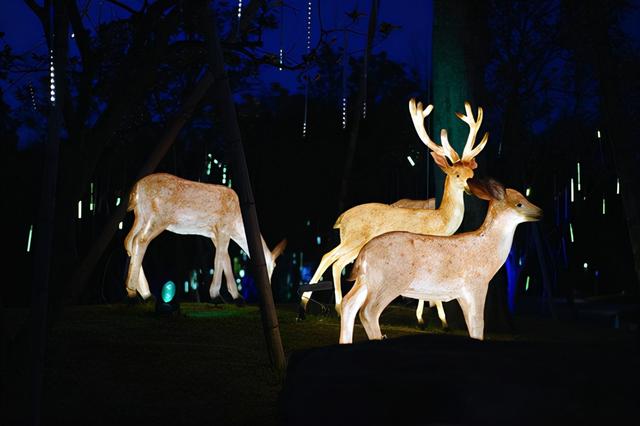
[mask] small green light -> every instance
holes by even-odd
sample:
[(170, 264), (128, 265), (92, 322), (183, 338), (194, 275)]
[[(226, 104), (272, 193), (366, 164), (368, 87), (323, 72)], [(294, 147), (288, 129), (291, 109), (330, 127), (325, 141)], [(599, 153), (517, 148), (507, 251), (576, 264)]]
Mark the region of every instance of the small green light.
[(176, 291), (176, 287), (173, 281), (169, 281), (164, 284), (162, 288), (161, 295), (162, 300), (166, 303), (170, 303), (173, 299), (175, 297)]
[(573, 243), (574, 241), (574, 237), (572, 225), (570, 222), (569, 226), (570, 238), (570, 242)]
[(530, 276), (527, 276), (526, 279), (525, 287), (525, 291), (528, 291), (529, 287), (530, 280)]

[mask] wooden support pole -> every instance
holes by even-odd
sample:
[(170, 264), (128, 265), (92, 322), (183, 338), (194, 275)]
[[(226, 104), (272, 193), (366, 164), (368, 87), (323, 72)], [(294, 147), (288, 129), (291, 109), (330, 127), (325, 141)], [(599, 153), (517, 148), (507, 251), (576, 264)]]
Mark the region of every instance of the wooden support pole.
[(283, 371), (287, 367), (280, 335), (279, 326), (263, 252), (261, 236), (252, 190), (232, 93), (225, 67), (221, 45), (218, 33), (216, 16), (214, 10), (205, 31), (209, 54), (209, 61), (212, 67), (215, 81), (216, 103), (221, 114), (222, 129), (224, 137), (232, 152), (232, 163), (234, 170), (236, 188), (239, 198), (241, 210), (248, 246), (250, 258), (256, 283), (260, 296), (260, 307), (262, 321), (269, 354), (272, 364), (278, 371)]

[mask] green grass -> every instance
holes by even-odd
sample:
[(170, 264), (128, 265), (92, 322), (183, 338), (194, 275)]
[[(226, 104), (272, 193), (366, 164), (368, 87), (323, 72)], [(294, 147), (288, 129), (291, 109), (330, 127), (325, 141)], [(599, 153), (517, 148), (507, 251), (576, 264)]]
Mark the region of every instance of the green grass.
[[(179, 315), (161, 316), (154, 313), (152, 304), (67, 307), (49, 332), (44, 389), (44, 424), (157, 424), (172, 419), (178, 424), (276, 424), (276, 403), (283, 377), (270, 368), (258, 308), (183, 303)], [(288, 356), (292, 351), (337, 344), (340, 322), (335, 315), (310, 315), (304, 322), (296, 322), (296, 306), (278, 306), (278, 312), (283, 345)], [(26, 417), (29, 385), (28, 338), (11, 343), (3, 370), (3, 412), (11, 421), (3, 424), (17, 424)], [(533, 318), (520, 318), (517, 335), (488, 335), (489, 339), (613, 339), (626, 338), (621, 332)], [(416, 327), (412, 308), (391, 305), (382, 317), (383, 332), (390, 338), (419, 333), (444, 333), (438, 327), (420, 330)], [(25, 311), (11, 310), (6, 313), (6, 330), (11, 339), (25, 320)], [(366, 340), (363, 329), (357, 324), (354, 341)], [(448, 333), (466, 335), (465, 330), (455, 330)]]

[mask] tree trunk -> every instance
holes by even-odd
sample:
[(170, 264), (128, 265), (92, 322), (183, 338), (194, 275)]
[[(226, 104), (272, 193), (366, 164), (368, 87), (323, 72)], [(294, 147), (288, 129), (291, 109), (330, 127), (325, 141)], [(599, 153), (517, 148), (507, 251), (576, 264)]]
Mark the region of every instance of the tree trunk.
[(63, 0), (55, 0), (49, 12), (53, 14), (53, 29), (50, 39), (50, 50), (53, 57), (56, 84), (58, 96), (50, 108), (48, 127), (48, 135), (44, 158), (44, 169), (34, 248), (34, 266), (32, 287), (31, 320), (31, 352), (32, 360), (31, 405), (30, 420), (33, 425), (39, 425), (41, 421), (43, 374), (46, 350), (47, 328), (47, 317), (49, 301), (49, 282), (53, 242), (59, 151), (59, 136), (62, 106), (66, 99), (60, 94), (65, 93), (68, 36), (67, 32), (68, 20)]
[[(431, 134), (438, 138), (442, 128), (447, 129), (451, 145), (461, 156), (468, 135), (469, 127), (455, 116), (456, 111), (464, 112), (464, 102), (469, 100), (475, 115), (478, 107), (485, 104), (484, 89), (484, 73), (487, 56), (486, 19), (487, 5), (471, 0), (434, 0), (434, 21), (432, 58), (432, 88), (434, 109)], [(508, 311), (506, 292), (507, 286), (506, 272), (503, 267), (493, 279), (489, 287), (486, 304), (486, 329), (494, 331), (512, 330), (512, 326)], [(463, 221), (458, 232), (476, 230), (484, 220), (487, 207), (486, 202), (471, 196), (465, 196), (465, 212)], [(443, 195), (445, 175), (438, 167), (433, 167), (436, 203), (439, 207)], [(450, 303), (443, 305), (452, 324), (464, 324), (458, 307)], [(477, 159), (479, 167), (474, 173), (481, 174), (487, 169), (485, 149)]]
[(353, 105), (351, 125), (348, 147), (345, 156), (345, 160), (340, 189), (338, 207), (338, 215), (344, 211), (348, 194), (349, 180), (353, 163), (359, 131), (360, 122), (363, 110), (363, 104), (366, 100), (367, 79), (368, 59), (370, 55), (372, 43), (376, 32), (377, 14), (379, 4), (379, 0), (372, 0), (368, 24), (368, 32), (362, 73), (360, 77), (360, 81), (359, 88), (356, 99)]

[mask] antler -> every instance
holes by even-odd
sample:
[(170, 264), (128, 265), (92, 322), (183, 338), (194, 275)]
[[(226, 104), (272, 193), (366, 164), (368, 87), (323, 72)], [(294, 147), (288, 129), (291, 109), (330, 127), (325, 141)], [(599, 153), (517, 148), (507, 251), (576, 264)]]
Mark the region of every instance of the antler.
[(480, 142), (474, 149), (473, 147), (477, 134), (482, 122), (483, 116), (483, 111), (482, 107), (478, 107), (477, 121), (474, 118), (470, 103), (465, 101), (465, 110), (466, 114), (463, 114), (456, 112), (456, 116), (466, 123), (470, 128), (469, 134), (463, 151), (462, 160), (464, 162), (470, 161), (482, 151), (488, 140), (489, 135), (487, 131)]
[(453, 163), (459, 160), (457, 153), (453, 150), (448, 141), (446, 130), (443, 129), (441, 134), (442, 146), (437, 145), (435, 142), (431, 140), (424, 126), (424, 119), (430, 114), (433, 109), (433, 105), (428, 105), (426, 109), (423, 108), (423, 104), (420, 102), (417, 103), (413, 97), (409, 102), (409, 108), (411, 117), (415, 128), (422, 142), (430, 149), (437, 154), (448, 157)]

